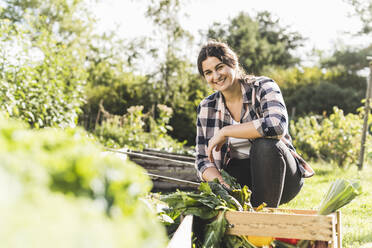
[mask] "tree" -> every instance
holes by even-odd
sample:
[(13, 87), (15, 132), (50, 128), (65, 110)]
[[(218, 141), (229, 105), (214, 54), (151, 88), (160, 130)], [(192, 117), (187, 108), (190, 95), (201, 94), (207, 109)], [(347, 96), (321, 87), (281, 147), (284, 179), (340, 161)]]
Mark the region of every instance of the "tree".
[(356, 0), (344, 0), (353, 6), (355, 12), (354, 15), (358, 16), (362, 22), (363, 26), (359, 33), (364, 34), (368, 34), (372, 32), (372, 2), (370, 1)]
[[(32, 15), (37, 9), (35, 4), (40, 2), (33, 1), (25, 2), (8, 0), (6, 8), (0, 12), (2, 33), (0, 63), (2, 67), (2, 72), (0, 76), (0, 91), (1, 107), (11, 116), (17, 116), (27, 121), (34, 127), (75, 125), (80, 108), (83, 101), (83, 88), (87, 76), (84, 69), (85, 49), (80, 46), (79, 40), (70, 38), (65, 42), (51, 27), (50, 16), (36, 16)], [(55, 22), (52, 26), (58, 26)], [(49, 5), (54, 1), (50, 0)]]
[(188, 81), (188, 77), (191, 73), (191, 64), (183, 58), (188, 54), (180, 49), (191, 42), (193, 38), (190, 33), (183, 29), (179, 21), (180, 12), (182, 7), (181, 1), (177, 0), (164, 0), (158, 1), (154, 0), (150, 0), (146, 13), (146, 17), (150, 19), (157, 28), (155, 31), (155, 36), (158, 40), (152, 40), (153, 44), (157, 44), (155, 48), (153, 45), (150, 49), (151, 53), (156, 59), (153, 72), (149, 75), (149, 79), (154, 88), (152, 96), (156, 105), (159, 102), (166, 104), (173, 103), (179, 99), (179, 94), (183, 84), (184, 84)]
[(228, 24), (214, 23), (207, 32), (206, 37), (212, 39), (221, 40), (227, 42), (238, 55), (243, 68), (247, 73), (260, 74), (265, 66), (274, 65), (287, 68), (296, 64), (300, 60), (292, 55), (291, 52), (301, 45), (304, 39), (298, 32), (290, 32), (288, 27), (282, 27), (279, 23), (279, 19), (274, 19), (268, 11), (260, 12), (253, 18), (246, 13), (242, 12), (236, 17), (231, 20)]

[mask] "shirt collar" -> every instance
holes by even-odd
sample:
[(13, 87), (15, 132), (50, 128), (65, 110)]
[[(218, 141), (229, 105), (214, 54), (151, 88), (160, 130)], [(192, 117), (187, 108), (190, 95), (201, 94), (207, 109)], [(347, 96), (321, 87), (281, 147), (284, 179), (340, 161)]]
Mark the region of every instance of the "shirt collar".
[[(251, 104), (252, 102), (251, 98), (253, 83), (254, 85), (254, 81), (251, 80), (253, 79), (242, 79), (244, 80), (239, 80), (239, 82), (241, 86), (242, 95), (243, 99), (243, 103), (246, 103)], [(217, 103), (216, 110), (221, 112), (222, 116), (224, 116), (226, 109), (224, 99), (222, 94), (219, 90), (217, 93)]]

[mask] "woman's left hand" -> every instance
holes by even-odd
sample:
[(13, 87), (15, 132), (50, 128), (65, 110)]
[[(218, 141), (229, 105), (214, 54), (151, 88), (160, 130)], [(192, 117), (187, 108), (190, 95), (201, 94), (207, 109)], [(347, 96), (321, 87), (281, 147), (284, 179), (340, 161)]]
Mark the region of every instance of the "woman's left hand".
[(227, 138), (224, 134), (223, 129), (221, 129), (209, 140), (208, 144), (207, 153), (209, 159), (212, 163), (214, 162), (213, 153), (213, 149), (215, 148), (217, 152), (221, 149), (222, 145), (226, 142)]

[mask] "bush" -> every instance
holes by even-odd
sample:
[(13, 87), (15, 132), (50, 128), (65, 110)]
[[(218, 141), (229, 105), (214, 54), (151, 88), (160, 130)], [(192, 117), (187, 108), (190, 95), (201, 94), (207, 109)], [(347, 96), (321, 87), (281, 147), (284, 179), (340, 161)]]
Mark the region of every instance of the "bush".
[(303, 117), (312, 113), (321, 115), (325, 111), (328, 113), (332, 113), (334, 105), (341, 109), (346, 113), (356, 113), (356, 109), (361, 106), (361, 101), (365, 95), (365, 83), (366, 79), (356, 74), (350, 73), (347, 68), (339, 67), (323, 69), (318, 67), (306, 67), (282, 69), (278, 68), (266, 67), (266, 74), (276, 80), (282, 91), (286, 104), (288, 110), (297, 116)]
[[(12, 24), (7, 19), (0, 19), (0, 32), (2, 35), (0, 41), (0, 110), (5, 111), (8, 116), (19, 118), (27, 122), (33, 127), (59, 126), (63, 127), (76, 125), (78, 116), (81, 110), (80, 107), (84, 101), (83, 96), (83, 88), (86, 82), (87, 74), (84, 68), (84, 62), (85, 56), (84, 51), (72, 45), (68, 47), (61, 42), (58, 42), (54, 36), (43, 27), (38, 28), (38, 35), (34, 37), (30, 37), (30, 32), (20, 25)], [(33, 24), (26, 23), (30, 26)]]
[(123, 162), (120, 158), (103, 154), (100, 147), (92, 142), (85, 132), (79, 129), (69, 129), (64, 131), (57, 129), (29, 130), (26, 124), (0, 118), (0, 186), (0, 217), (2, 221), (2, 227), (0, 231), (0, 245), (6, 247), (23, 247), (26, 243), (28, 247), (150, 247), (164, 247), (166, 243), (165, 231), (157, 221), (155, 214), (140, 200), (151, 190), (151, 182), (142, 168), (128, 161)]
[(166, 133), (173, 128), (168, 124), (173, 113), (172, 109), (164, 105), (158, 104), (158, 116), (155, 120), (150, 114), (152, 113), (143, 113), (143, 106), (133, 106), (127, 109), (127, 114), (122, 116), (112, 115), (102, 109), (102, 111), (104, 118), (100, 126), (96, 126), (94, 133), (102, 144), (109, 147), (124, 147), (135, 150), (147, 148), (153, 148), (165, 150), (172, 152), (182, 153), (186, 152), (183, 147), (185, 142), (182, 143), (175, 140)]
[[(290, 130), (294, 139), (293, 141), (294, 145), (298, 150), (307, 159), (316, 158), (320, 158), (336, 164), (340, 167), (357, 163), (360, 150), (361, 134), (363, 119), (361, 115), (351, 114), (344, 115), (343, 111), (334, 106), (333, 113), (328, 117), (310, 116), (302, 118), (299, 118), (297, 122), (291, 121)], [(369, 134), (366, 141), (367, 157), (369, 160), (372, 150), (372, 138)]]

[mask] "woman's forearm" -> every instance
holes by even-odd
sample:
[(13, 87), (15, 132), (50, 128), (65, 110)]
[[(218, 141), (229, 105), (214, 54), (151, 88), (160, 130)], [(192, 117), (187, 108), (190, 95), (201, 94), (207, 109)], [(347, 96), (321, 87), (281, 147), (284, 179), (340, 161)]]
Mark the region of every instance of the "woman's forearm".
[(220, 181), (222, 180), (222, 178), (221, 174), (216, 167), (211, 167), (207, 168), (203, 173), (202, 176), (205, 181), (211, 181), (216, 178)]
[(245, 122), (247, 123), (243, 123), (236, 125), (232, 125), (226, 126), (221, 129), (222, 134), (226, 137), (243, 138), (251, 139), (258, 138), (262, 137), (262, 136), (257, 130), (254, 126), (252, 122)]

